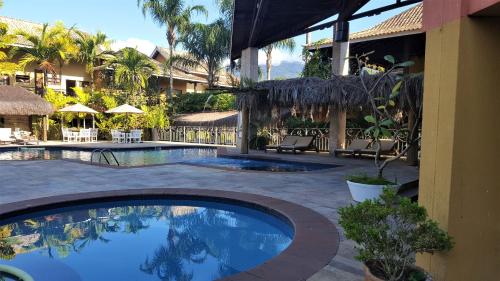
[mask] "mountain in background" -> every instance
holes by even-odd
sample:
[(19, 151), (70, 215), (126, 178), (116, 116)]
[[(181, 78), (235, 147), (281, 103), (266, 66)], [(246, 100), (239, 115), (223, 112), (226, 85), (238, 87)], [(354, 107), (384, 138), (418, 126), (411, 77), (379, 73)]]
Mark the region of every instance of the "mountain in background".
[[(294, 78), (299, 77), (301, 72), (302, 72), (304, 65), (304, 63), (295, 61), (294, 62), (288, 61), (284, 61), (279, 65), (273, 65), (273, 66), (271, 70), (271, 79), (282, 78)], [(266, 65), (260, 65), (260, 67), (263, 73), (265, 79), (266, 68)]]

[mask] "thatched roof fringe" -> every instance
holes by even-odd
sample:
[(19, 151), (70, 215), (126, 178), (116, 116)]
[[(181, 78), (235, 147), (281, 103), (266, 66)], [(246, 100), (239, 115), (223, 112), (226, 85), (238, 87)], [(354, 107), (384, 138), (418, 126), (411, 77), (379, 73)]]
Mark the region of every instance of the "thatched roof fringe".
[(46, 115), (50, 115), (54, 112), (54, 108), (52, 104), (47, 101), (39, 96), (21, 87), (15, 86), (10, 86), (2, 85), (0, 88), (0, 115), (26, 116), (37, 115), (41, 116)]
[[(248, 91), (237, 94), (237, 104), (240, 109), (244, 106), (248, 106), (252, 110), (252, 114), (257, 117), (262, 115), (273, 116), (272, 112), (273, 107), (288, 108), (294, 108), (304, 113), (309, 112), (312, 114), (317, 110), (323, 111), (323, 108), (333, 108), (345, 110), (350, 110), (362, 107), (367, 105), (369, 101), (360, 81), (361, 77), (352, 75), (350, 76), (337, 76), (327, 80), (313, 77), (282, 80), (263, 81), (257, 84), (255, 91)], [(417, 74), (404, 77), (397, 103), (400, 108), (406, 110), (416, 110), (421, 103), (423, 92), (423, 74)], [(374, 96), (388, 96), (399, 79), (397, 75), (391, 74), (382, 79), (374, 91)], [(381, 78), (381, 74), (376, 75), (365, 75), (363, 78), (368, 88), (373, 87), (377, 80)]]

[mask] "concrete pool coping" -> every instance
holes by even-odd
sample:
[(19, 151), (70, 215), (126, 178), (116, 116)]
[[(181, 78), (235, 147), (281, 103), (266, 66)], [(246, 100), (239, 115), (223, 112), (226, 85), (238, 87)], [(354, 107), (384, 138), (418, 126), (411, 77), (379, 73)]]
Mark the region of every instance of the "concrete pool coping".
[(39, 198), (0, 205), (0, 220), (27, 213), (53, 208), (85, 203), (114, 200), (142, 199), (162, 197), (176, 199), (187, 199), (208, 200), (242, 204), (285, 218), (293, 226), (295, 234), (290, 246), (279, 255), (252, 269), (221, 279), (225, 281), (250, 281), (265, 280), (282, 281), (305, 280), (313, 275), (329, 264), (337, 252), (340, 240), (339, 234), (334, 224), (325, 217), (310, 209), (291, 202), (255, 194), (217, 190), (196, 189), (151, 188), (147, 189), (131, 189), (70, 194)]

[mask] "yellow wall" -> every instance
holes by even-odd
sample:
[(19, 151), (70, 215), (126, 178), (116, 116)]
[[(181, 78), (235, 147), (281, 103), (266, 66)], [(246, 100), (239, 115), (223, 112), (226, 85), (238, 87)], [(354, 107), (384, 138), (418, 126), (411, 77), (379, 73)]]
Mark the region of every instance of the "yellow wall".
[(422, 151), (419, 198), (420, 204), (426, 207), (431, 217), (437, 220), (454, 238), (456, 244), (451, 253), (419, 256), (418, 263), (434, 275), (435, 280), (464, 281), (472, 280), (485, 281), (500, 280), (500, 114), (500, 18), (475, 18), (465, 17), (448, 23), (441, 27), (427, 31)]

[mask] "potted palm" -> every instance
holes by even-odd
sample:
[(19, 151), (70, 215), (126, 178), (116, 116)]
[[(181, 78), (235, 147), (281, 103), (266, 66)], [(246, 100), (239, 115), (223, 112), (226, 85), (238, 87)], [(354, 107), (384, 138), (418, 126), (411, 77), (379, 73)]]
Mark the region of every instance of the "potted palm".
[(415, 255), (421, 253), (445, 252), (453, 248), (453, 242), (446, 232), (440, 229), (435, 221), (429, 219), (425, 209), (409, 199), (398, 196), (393, 189), (385, 188), (381, 196), (376, 199), (363, 201), (359, 204), (346, 207), (339, 209), (340, 217), (339, 224), (343, 227), (347, 238), (356, 242), (359, 253), (356, 258), (365, 264), (365, 280), (370, 281), (425, 281), (432, 280), (429, 274), (415, 265)]
[[(410, 66), (414, 63), (410, 61), (396, 63), (395, 58), (389, 55), (385, 56), (385, 60), (389, 62), (391, 66), (386, 70), (382, 72), (377, 71), (373, 75), (368, 64), (369, 53), (354, 57), (357, 62), (361, 88), (368, 99), (368, 108), (370, 113), (363, 118), (370, 124), (369, 128), (365, 130), (365, 134), (372, 139), (374, 150), (374, 162), (377, 172), (375, 176), (361, 175), (351, 175), (347, 177), (347, 183), (354, 201), (361, 202), (368, 199), (372, 199), (376, 198), (382, 194), (384, 187), (389, 186), (396, 188), (398, 187), (397, 182), (389, 180), (384, 177), (383, 172), (387, 165), (405, 155), (410, 148), (418, 144), (420, 137), (418, 130), (421, 120), (422, 108), (421, 99), (417, 99), (419, 104), (415, 101), (406, 101), (406, 103), (412, 105), (408, 107), (415, 119), (411, 128), (407, 131), (408, 126), (398, 119), (396, 101), (399, 95), (404, 81), (409, 81), (411, 77), (395, 74), (395, 72)], [(403, 134), (407, 134), (407, 146), (401, 151), (392, 157), (381, 160), (381, 151), (383, 147), (382, 142), (386, 139), (396, 139)], [(380, 92), (384, 87), (380, 83), (386, 83), (391, 80), (395, 81), (394, 85), (390, 91), (386, 92)]]

